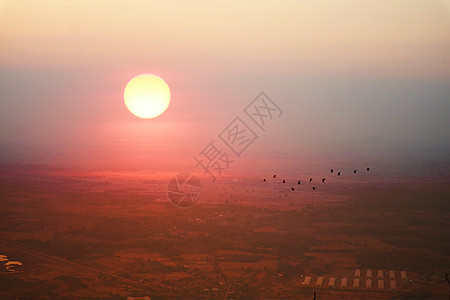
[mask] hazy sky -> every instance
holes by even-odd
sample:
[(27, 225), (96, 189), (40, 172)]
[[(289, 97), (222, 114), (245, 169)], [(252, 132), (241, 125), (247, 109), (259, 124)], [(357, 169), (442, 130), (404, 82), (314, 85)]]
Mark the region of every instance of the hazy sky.
[[(0, 1), (0, 143), (7, 145), (17, 144), (70, 145), (74, 147), (141, 147), (139, 151), (151, 153), (186, 151), (189, 158), (218, 135), (260, 91), (265, 91), (285, 112), (251, 148), (248, 155), (263, 153), (281, 153), (288, 155), (325, 149), (329, 152), (358, 150), (370, 153), (422, 149), (428, 152), (450, 152), (450, 1), (362, 1), (56, 1)], [(128, 80), (139, 73), (154, 73), (164, 78), (171, 88), (172, 100), (170, 107), (162, 116), (152, 120), (138, 119), (128, 112), (123, 102), (123, 90)]]

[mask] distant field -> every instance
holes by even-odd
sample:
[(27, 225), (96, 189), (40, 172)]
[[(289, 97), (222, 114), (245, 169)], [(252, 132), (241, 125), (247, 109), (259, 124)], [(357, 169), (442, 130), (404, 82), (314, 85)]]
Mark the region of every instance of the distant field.
[[(443, 273), (450, 272), (450, 189), (447, 179), (433, 182), (398, 178), (394, 181), (382, 180), (378, 177), (350, 180), (331, 179), (314, 191), (306, 184), (294, 191), (287, 185), (265, 185), (259, 177), (224, 178), (213, 185), (205, 185), (201, 203), (189, 209), (178, 209), (166, 202), (165, 189), (169, 177), (157, 178), (147, 174), (98, 173), (10, 165), (0, 170), (0, 254), (24, 264), (15, 268), (16, 272), (9, 272), (4, 268), (0, 270), (0, 298), (33, 297), (72, 298), (123, 298), (129, 296), (147, 295), (153, 298), (286, 298), (311, 299), (314, 291), (326, 299), (364, 298), (369, 299), (410, 298), (436, 299), (449, 297)], [(352, 288), (355, 269), (407, 271), (408, 282), (399, 281), (395, 290), (389, 289), (387, 276), (384, 289)], [(347, 288), (339, 288), (343, 277), (350, 279)], [(313, 285), (318, 277), (325, 278), (322, 286)], [(306, 275), (312, 278), (311, 285), (302, 284)], [(330, 278), (336, 278), (334, 286), (328, 287)], [(366, 280), (361, 276), (361, 287)], [(378, 280), (374, 277), (374, 288)]]

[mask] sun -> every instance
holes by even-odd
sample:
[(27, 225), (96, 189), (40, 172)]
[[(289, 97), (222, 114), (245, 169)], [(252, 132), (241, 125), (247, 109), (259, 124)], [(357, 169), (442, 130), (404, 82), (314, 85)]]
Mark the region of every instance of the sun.
[(171, 95), (169, 87), (165, 81), (159, 76), (152, 74), (142, 74), (136, 76), (129, 81), (126, 86), (124, 92), (124, 101), (126, 106), (131, 113), (140, 118), (149, 119), (157, 117), (162, 114), (169, 107)]

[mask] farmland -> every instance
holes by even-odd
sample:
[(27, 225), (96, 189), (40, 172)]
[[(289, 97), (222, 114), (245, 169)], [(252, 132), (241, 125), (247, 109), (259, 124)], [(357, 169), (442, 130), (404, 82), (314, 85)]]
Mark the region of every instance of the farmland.
[[(350, 298), (388, 299), (393, 298), (446, 298), (448, 290), (443, 274), (450, 271), (450, 205), (450, 190), (445, 182), (412, 182), (407, 179), (390, 184), (377, 181), (342, 185), (330, 183), (327, 189), (294, 193), (265, 186), (259, 178), (244, 177), (238, 182), (226, 178), (211, 187), (205, 187), (201, 203), (189, 209), (179, 209), (168, 203), (165, 196), (166, 178), (152, 175), (79, 172), (41, 167), (37, 170), (28, 166), (9, 166), (1, 172), (0, 254), (21, 263), (11, 272), (3, 268), (0, 272), (0, 298), (33, 297), (121, 298), (147, 295), (153, 298), (238, 298), (287, 298), (312, 299), (314, 291), (325, 298), (343, 299)], [(398, 283), (395, 289), (390, 289), (388, 272), (384, 276), (384, 289), (377, 289), (377, 270), (395, 270)], [(373, 270), (373, 288), (365, 289), (366, 269)], [(359, 288), (352, 288), (356, 269), (361, 269), (361, 283)], [(407, 281), (400, 280), (400, 271), (407, 271)], [(346, 287), (341, 287), (342, 278), (349, 278)], [(318, 276), (324, 278), (323, 285), (316, 285)], [(311, 277), (311, 284), (303, 284), (306, 276)], [(334, 282), (330, 288), (330, 277)]]

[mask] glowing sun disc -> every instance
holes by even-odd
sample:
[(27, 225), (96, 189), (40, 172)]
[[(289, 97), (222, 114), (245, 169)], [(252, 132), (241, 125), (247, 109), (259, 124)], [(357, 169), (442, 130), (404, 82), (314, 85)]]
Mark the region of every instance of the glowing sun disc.
[(170, 103), (170, 99), (171, 95), (169, 87), (165, 81), (161, 77), (151, 74), (141, 74), (131, 79), (127, 84), (124, 91), (124, 100), (126, 106), (131, 113), (140, 118), (149, 119), (154, 118), (162, 114), (168, 107)]

